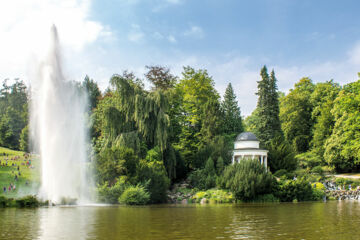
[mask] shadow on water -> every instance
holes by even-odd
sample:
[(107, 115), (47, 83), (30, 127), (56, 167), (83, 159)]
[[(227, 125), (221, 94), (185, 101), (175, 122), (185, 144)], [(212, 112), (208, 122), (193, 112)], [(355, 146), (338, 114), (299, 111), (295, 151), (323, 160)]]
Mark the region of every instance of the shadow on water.
[(358, 239), (358, 227), (360, 223), (360, 203), (353, 201), (330, 201), (326, 203), (315, 202), (310, 203), (253, 204), (215, 205), (159, 205), (136, 207), (114, 206), (63, 206), (33, 209), (0, 209), (0, 239), (7, 239), (145, 239)]

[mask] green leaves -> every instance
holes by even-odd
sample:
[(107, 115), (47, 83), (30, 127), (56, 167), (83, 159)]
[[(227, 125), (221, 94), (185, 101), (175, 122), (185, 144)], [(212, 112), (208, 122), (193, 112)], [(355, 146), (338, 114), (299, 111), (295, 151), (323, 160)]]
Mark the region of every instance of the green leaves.
[(263, 145), (267, 146), (274, 137), (278, 136), (282, 136), (282, 132), (280, 123), (279, 118), (279, 104), (277, 88), (277, 82), (274, 71), (272, 71), (270, 77), (268, 76), (266, 65), (261, 70), (261, 74), (262, 80), (258, 82), (258, 90), (257, 95), (259, 96), (258, 99), (256, 111), (252, 119), (249, 119), (255, 134)]
[(270, 172), (267, 172), (264, 166), (260, 164), (258, 160), (245, 159), (237, 163), (227, 166), (224, 171), (219, 181), (221, 187), (227, 189), (231, 190), (235, 195), (236, 199), (241, 200), (247, 201), (255, 199), (259, 195), (265, 194), (271, 192), (272, 186), (273, 178)]

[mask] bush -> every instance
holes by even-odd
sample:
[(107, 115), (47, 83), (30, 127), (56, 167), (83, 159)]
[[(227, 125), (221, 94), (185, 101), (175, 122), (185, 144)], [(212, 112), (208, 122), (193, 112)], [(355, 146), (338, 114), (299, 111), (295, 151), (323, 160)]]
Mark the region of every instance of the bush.
[(237, 163), (233, 164), (226, 167), (222, 175), (219, 180), (219, 183), (222, 188), (231, 190), (235, 195), (236, 200), (242, 200), (247, 201), (255, 199), (259, 195), (270, 193), (271, 191), (273, 180), (274, 179), (270, 172), (267, 172), (264, 166), (260, 164), (258, 160), (245, 159)]
[(313, 190), (309, 182), (307, 181), (305, 177), (302, 177), (302, 178), (294, 180), (285, 180), (279, 181), (277, 190), (275, 193), (276, 197), (277, 197), (283, 202), (290, 202), (294, 200), (303, 201), (313, 200)]
[(322, 190), (315, 188), (313, 188), (312, 197), (311, 201), (312, 200), (317, 201), (319, 200), (322, 200), (325, 195), (325, 192)]
[(351, 184), (353, 184), (354, 181), (352, 179), (344, 178), (336, 178), (335, 182), (337, 186), (345, 186)]
[(198, 192), (192, 196), (191, 201), (192, 202), (196, 202), (198, 203), (204, 198), (208, 199), (211, 203), (229, 203), (233, 202), (234, 199), (232, 193), (225, 190), (211, 189), (205, 192), (203, 191)]
[(295, 157), (295, 154), (291, 146), (287, 143), (280, 137), (275, 137), (270, 143), (268, 147), (269, 153), (269, 162), (270, 170), (273, 172), (278, 171), (276, 170), (284, 169), (288, 171), (292, 171), (296, 169), (297, 165), (297, 161)]
[(37, 207), (41, 205), (41, 204), (35, 196), (29, 195), (31, 196), (26, 196), (15, 200), (16, 206), (21, 207)]
[(135, 186), (129, 186), (121, 195), (118, 200), (119, 202), (120, 203), (130, 205), (144, 205), (148, 203), (150, 199), (150, 195), (145, 189), (145, 188), (139, 185)]
[(207, 161), (204, 169), (200, 169), (196, 170), (191, 173), (190, 174), (188, 178), (189, 181), (191, 186), (203, 190), (209, 189), (215, 187), (216, 183), (216, 172), (215, 168), (214, 163), (211, 157), (207, 160)]
[(274, 176), (279, 178), (283, 176), (287, 176), (288, 173), (285, 169), (281, 169), (277, 171), (274, 173)]
[(142, 183), (147, 189), (150, 194), (150, 202), (154, 203), (165, 202), (167, 197), (166, 191), (168, 190), (170, 182), (165, 169), (163, 163), (159, 161), (148, 162), (145, 160), (141, 160), (137, 168), (136, 179), (138, 183)]
[(279, 199), (272, 194), (263, 194), (265, 195), (260, 195), (256, 197), (253, 201), (254, 202), (279, 202)]
[(322, 164), (321, 156), (320, 158), (316, 153), (310, 151), (300, 154), (296, 155), (295, 157), (298, 161), (300, 166), (304, 168), (310, 168), (310, 169), (320, 165)]
[(118, 203), (118, 200), (121, 195), (127, 187), (129, 185), (127, 184), (126, 183), (126, 177), (123, 176), (122, 178), (121, 176), (113, 186), (108, 186), (108, 183), (106, 182), (102, 185), (97, 188), (97, 191), (98, 201), (106, 203), (110, 203), (113, 204)]
[(321, 166), (314, 166), (316, 167), (312, 168), (311, 172), (314, 173), (321, 175), (323, 175), (323, 170)]

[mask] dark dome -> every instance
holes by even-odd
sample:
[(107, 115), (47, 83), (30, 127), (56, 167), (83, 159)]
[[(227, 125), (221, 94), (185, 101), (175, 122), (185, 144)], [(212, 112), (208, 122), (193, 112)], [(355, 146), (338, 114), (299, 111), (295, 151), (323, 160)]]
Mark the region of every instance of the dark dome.
[(236, 137), (236, 141), (258, 141), (258, 140), (254, 134), (250, 132), (244, 132), (240, 134)]

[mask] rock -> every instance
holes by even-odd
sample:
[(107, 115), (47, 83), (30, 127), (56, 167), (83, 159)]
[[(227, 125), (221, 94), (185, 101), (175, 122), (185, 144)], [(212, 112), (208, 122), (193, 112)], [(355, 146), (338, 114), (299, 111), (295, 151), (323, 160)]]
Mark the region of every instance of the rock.
[(206, 204), (207, 203), (207, 199), (206, 198), (202, 198), (200, 202), (200, 204)]
[(188, 200), (187, 199), (183, 199), (181, 202), (181, 204), (188, 204)]

